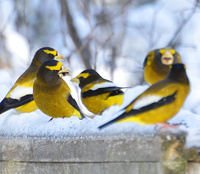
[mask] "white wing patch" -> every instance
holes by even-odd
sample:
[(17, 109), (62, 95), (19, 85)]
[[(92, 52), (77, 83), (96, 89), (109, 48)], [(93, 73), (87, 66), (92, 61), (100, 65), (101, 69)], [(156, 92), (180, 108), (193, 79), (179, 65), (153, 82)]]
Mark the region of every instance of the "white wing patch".
[(92, 86), (91, 90), (95, 90), (108, 87), (116, 87), (116, 85), (114, 83), (110, 82), (104, 82), (106, 83), (96, 84), (93, 88)]
[(10, 98), (19, 100), (20, 98), (26, 95), (33, 94), (33, 88), (29, 87), (25, 87), (21, 86), (18, 85), (10, 94)]
[(142, 107), (146, 106), (152, 103), (157, 102), (164, 97), (153, 95), (148, 95), (150, 96), (145, 96), (136, 101), (133, 106), (133, 109), (138, 109)]

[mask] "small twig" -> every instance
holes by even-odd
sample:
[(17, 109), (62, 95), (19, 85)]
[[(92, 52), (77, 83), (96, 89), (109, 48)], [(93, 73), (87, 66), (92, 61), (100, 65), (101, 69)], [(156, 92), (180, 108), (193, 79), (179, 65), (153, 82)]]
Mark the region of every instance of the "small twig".
[(61, 0), (60, 3), (62, 11), (62, 14), (65, 16), (66, 22), (68, 29), (69, 34), (71, 37), (72, 41), (73, 41), (79, 56), (80, 56), (81, 60), (85, 67), (86, 69), (91, 68), (90, 62), (91, 56), (91, 54), (89, 50), (89, 46), (88, 44), (84, 46), (84, 47), (81, 51), (80, 49), (82, 46), (83, 45), (81, 40), (79, 36), (76, 28), (74, 24), (73, 18), (70, 12), (67, 0)]
[[(101, 49), (106, 45), (113, 35), (113, 34), (114, 33), (110, 34), (110, 36), (105, 40), (100, 43), (99, 44), (97, 47), (96, 51), (95, 52), (95, 57), (97, 57), (99, 53), (100, 48)], [(97, 62), (95, 62), (94, 64), (94, 68), (96, 71)]]

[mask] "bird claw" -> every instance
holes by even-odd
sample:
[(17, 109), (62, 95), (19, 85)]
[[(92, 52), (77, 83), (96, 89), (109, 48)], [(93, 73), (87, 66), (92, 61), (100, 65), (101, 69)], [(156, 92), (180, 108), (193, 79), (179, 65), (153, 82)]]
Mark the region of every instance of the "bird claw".
[[(181, 125), (180, 124), (159, 123), (155, 125), (155, 127), (154, 128), (155, 130), (161, 130), (168, 127), (168, 128), (176, 128)], [(159, 126), (160, 126), (160, 127)], [(158, 128), (159, 127), (159, 128)]]

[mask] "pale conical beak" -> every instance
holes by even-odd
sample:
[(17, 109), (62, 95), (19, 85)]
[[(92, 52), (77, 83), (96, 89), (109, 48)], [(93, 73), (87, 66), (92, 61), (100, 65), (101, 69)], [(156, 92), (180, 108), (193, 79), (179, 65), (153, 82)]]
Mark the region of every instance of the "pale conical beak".
[(66, 76), (70, 76), (70, 70), (64, 67), (62, 67), (62, 69), (58, 72), (60, 73), (58, 73), (60, 77)]
[(74, 83), (79, 84), (79, 79), (76, 77), (75, 77), (70, 80), (70, 81)]
[(162, 63), (166, 65), (170, 65), (173, 64), (174, 58), (171, 52), (170, 51), (166, 51), (166, 53), (165, 51), (161, 58)]
[(63, 55), (59, 54), (58, 55), (54, 57), (54, 60), (60, 61), (65, 60), (65, 57)]

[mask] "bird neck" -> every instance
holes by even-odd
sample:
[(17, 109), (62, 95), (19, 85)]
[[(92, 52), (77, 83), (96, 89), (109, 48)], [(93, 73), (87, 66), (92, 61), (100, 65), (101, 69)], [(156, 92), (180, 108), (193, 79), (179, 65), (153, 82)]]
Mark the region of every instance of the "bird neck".
[(52, 74), (51, 76), (49, 75), (44, 76), (46, 75), (38, 75), (37, 77), (41, 84), (43, 84), (43, 86), (46, 86), (50, 88), (56, 87), (55, 88), (60, 86), (62, 84), (62, 80), (63, 79), (59, 78), (59, 76)]
[(169, 65), (164, 65), (161, 61), (160, 56), (158, 59), (157, 56), (154, 60), (153, 68), (157, 70), (155, 71), (161, 73), (165, 74), (169, 72)]
[(36, 61), (35, 62), (34, 58), (31, 64), (31, 66), (34, 66), (38, 68), (42, 65), (42, 62), (40, 60)]
[(179, 71), (171, 71), (168, 76), (167, 78), (183, 84), (188, 84), (189, 86), (189, 80), (185, 71), (186, 70), (183, 70)]

